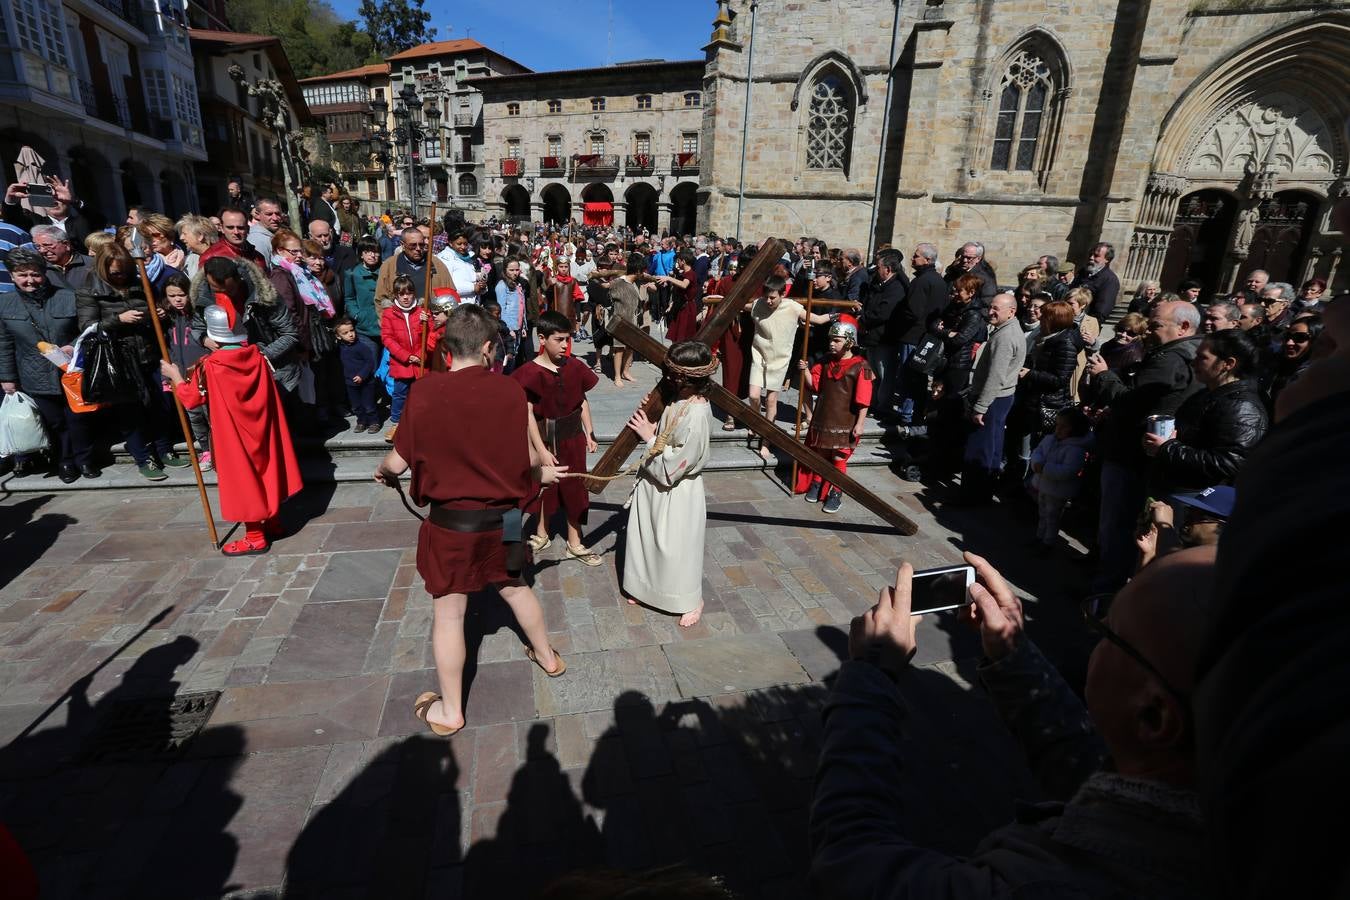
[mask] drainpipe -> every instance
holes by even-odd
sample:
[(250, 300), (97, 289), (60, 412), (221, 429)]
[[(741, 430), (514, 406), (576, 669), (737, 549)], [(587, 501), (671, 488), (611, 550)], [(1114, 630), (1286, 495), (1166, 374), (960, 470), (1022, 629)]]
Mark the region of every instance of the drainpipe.
[(894, 73), (896, 62), (896, 50), (900, 25), (902, 0), (894, 0), (895, 8), (888, 67), (883, 118), (878, 154), (871, 220), (868, 236), (868, 249), (864, 262), (871, 259), (876, 241), (876, 232), (879, 216), (879, 205), (881, 197), (883, 169), (893, 101)]
[(747, 154), (748, 124), (751, 102), (751, 88), (756, 14), (759, 0), (750, 0), (750, 34), (748, 44), (745, 98), (744, 106), (740, 169), (735, 236), (737, 240), (742, 240), (741, 228)]

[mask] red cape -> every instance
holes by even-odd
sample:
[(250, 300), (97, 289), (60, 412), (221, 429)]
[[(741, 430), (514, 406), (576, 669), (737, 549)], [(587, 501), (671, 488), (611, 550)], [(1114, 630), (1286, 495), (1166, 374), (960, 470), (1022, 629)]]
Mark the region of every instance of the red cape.
[[(191, 380), (175, 387), (186, 408), (209, 404), (212, 455), (218, 477), (222, 516), (229, 521), (256, 522), (275, 517), (283, 500), (302, 490), (302, 481), (279, 394), (269, 368), (257, 347), (250, 345), (239, 349), (216, 351), (207, 356), (195, 370)], [(203, 398), (199, 381), (205, 376), (207, 395)]]

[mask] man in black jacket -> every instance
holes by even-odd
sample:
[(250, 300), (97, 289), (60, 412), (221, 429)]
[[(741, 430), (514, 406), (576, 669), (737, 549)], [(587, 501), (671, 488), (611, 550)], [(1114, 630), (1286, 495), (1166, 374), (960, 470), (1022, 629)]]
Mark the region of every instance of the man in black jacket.
[(985, 258), (985, 246), (979, 242), (969, 242), (963, 245), (952, 264), (946, 269), (945, 280), (949, 285), (962, 276), (968, 274), (978, 277), (982, 283), (973, 303), (987, 310), (992, 299), (998, 292), (997, 279), (995, 271)]
[(1108, 243), (1099, 243), (1093, 249), (1089, 262), (1080, 272), (1073, 285), (1085, 287), (1092, 291), (1093, 298), (1087, 313), (1099, 321), (1103, 325), (1107, 317), (1115, 307), (1119, 293), (1120, 284), (1118, 276), (1111, 270), (1110, 265), (1114, 257), (1114, 247)]
[(897, 376), (899, 413), (896, 422), (903, 427), (923, 423), (928, 392), (927, 375), (909, 371), (906, 364), (924, 338), (930, 320), (941, 313), (948, 300), (948, 285), (936, 271), (937, 249), (932, 243), (922, 243), (916, 246), (911, 258), (914, 276), (910, 283), (902, 310), (902, 326), (897, 362), (899, 372)]
[(870, 411), (879, 421), (888, 422), (894, 415), (893, 396), (898, 355), (904, 317), (905, 286), (900, 276), (903, 263), (900, 253), (891, 248), (878, 253), (877, 260), (879, 282), (866, 297), (859, 319), (862, 332), (859, 342), (877, 379)]
[(1146, 354), (1140, 362), (1123, 370), (1110, 370), (1099, 354), (1089, 367), (1098, 387), (1098, 402), (1107, 405), (1105, 416), (1098, 426), (1098, 446), (1102, 457), (1101, 494), (1098, 537), (1100, 564), (1092, 588), (1094, 593), (1114, 591), (1124, 584), (1134, 567), (1136, 556), (1134, 537), (1136, 519), (1144, 507), (1146, 461), (1141, 444), (1148, 416), (1154, 415), (1173, 416), (1184, 401), (1201, 388), (1191, 368), (1199, 343), (1200, 314), (1194, 305), (1182, 300), (1157, 304), (1150, 318)]
[(334, 241), (334, 231), (329, 223), (319, 218), (315, 218), (307, 225), (308, 236), (322, 247), (329, 267), (341, 278), (349, 270), (357, 265), (360, 261), (356, 251), (353, 247)]

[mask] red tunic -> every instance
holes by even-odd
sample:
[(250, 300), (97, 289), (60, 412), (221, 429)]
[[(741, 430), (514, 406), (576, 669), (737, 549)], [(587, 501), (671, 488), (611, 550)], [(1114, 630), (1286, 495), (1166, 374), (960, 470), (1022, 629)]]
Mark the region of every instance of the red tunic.
[(667, 331), (667, 338), (673, 343), (693, 339), (698, 331), (697, 317), (701, 307), (700, 296), (700, 287), (691, 269), (685, 273), (690, 283), (683, 289), (676, 288), (683, 296), (682, 305), (671, 322)]
[[(530, 475), (526, 396), (517, 384), (478, 366), (451, 372), (430, 372), (411, 386), (393, 446), (411, 468), (410, 494), (418, 505), (434, 501), (453, 509), (516, 508), (535, 490)], [(502, 530), (467, 534), (442, 528), (424, 521), (419, 531), (417, 566), (429, 593), (437, 597), (452, 593), (470, 593), (509, 580)]]
[[(212, 453), (217, 473), (222, 516), (230, 521), (259, 522), (275, 517), (283, 500), (302, 490), (302, 480), (279, 395), (270, 370), (257, 347), (250, 345), (237, 349), (218, 350), (205, 357), (192, 373), (191, 379), (174, 387), (185, 408), (195, 408), (207, 402), (212, 436)], [(205, 377), (205, 396), (200, 382)]]
[[(749, 321), (747, 312), (743, 311), (720, 337), (717, 348), (721, 362), (720, 368), (723, 387), (742, 399), (748, 397), (748, 370), (744, 364), (750, 353), (750, 345), (753, 338), (753, 326)], [(709, 293), (725, 297), (731, 292), (735, 278), (730, 275), (724, 275)]]
[[(580, 411), (585, 394), (598, 383), (597, 375), (583, 362), (569, 355), (556, 373), (533, 360), (516, 369), (511, 376), (522, 386), (537, 419), (558, 419)], [(572, 525), (585, 524), (589, 504), (589, 496), (584, 479), (568, 478), (545, 490), (527, 509), (532, 514), (550, 515), (560, 501)], [(587, 472), (585, 434), (578, 433), (556, 441), (556, 445), (549, 448), (557, 458), (560, 465), (568, 466), (570, 472)], [(540, 428), (543, 435), (544, 427), (541, 422)]]

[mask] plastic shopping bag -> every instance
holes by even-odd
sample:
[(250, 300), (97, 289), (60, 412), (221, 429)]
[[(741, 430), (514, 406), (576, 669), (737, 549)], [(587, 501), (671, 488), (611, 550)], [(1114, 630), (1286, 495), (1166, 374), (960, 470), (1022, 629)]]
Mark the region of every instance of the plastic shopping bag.
[(20, 392), (5, 395), (0, 407), (0, 456), (9, 456), (39, 452), (47, 448), (48, 439), (36, 406), (29, 396)]
[(144, 382), (140, 367), (122, 342), (106, 332), (99, 331), (82, 342), (84, 357), (83, 363), (82, 394), (86, 402), (110, 404), (140, 402), (147, 396), (147, 387)]

